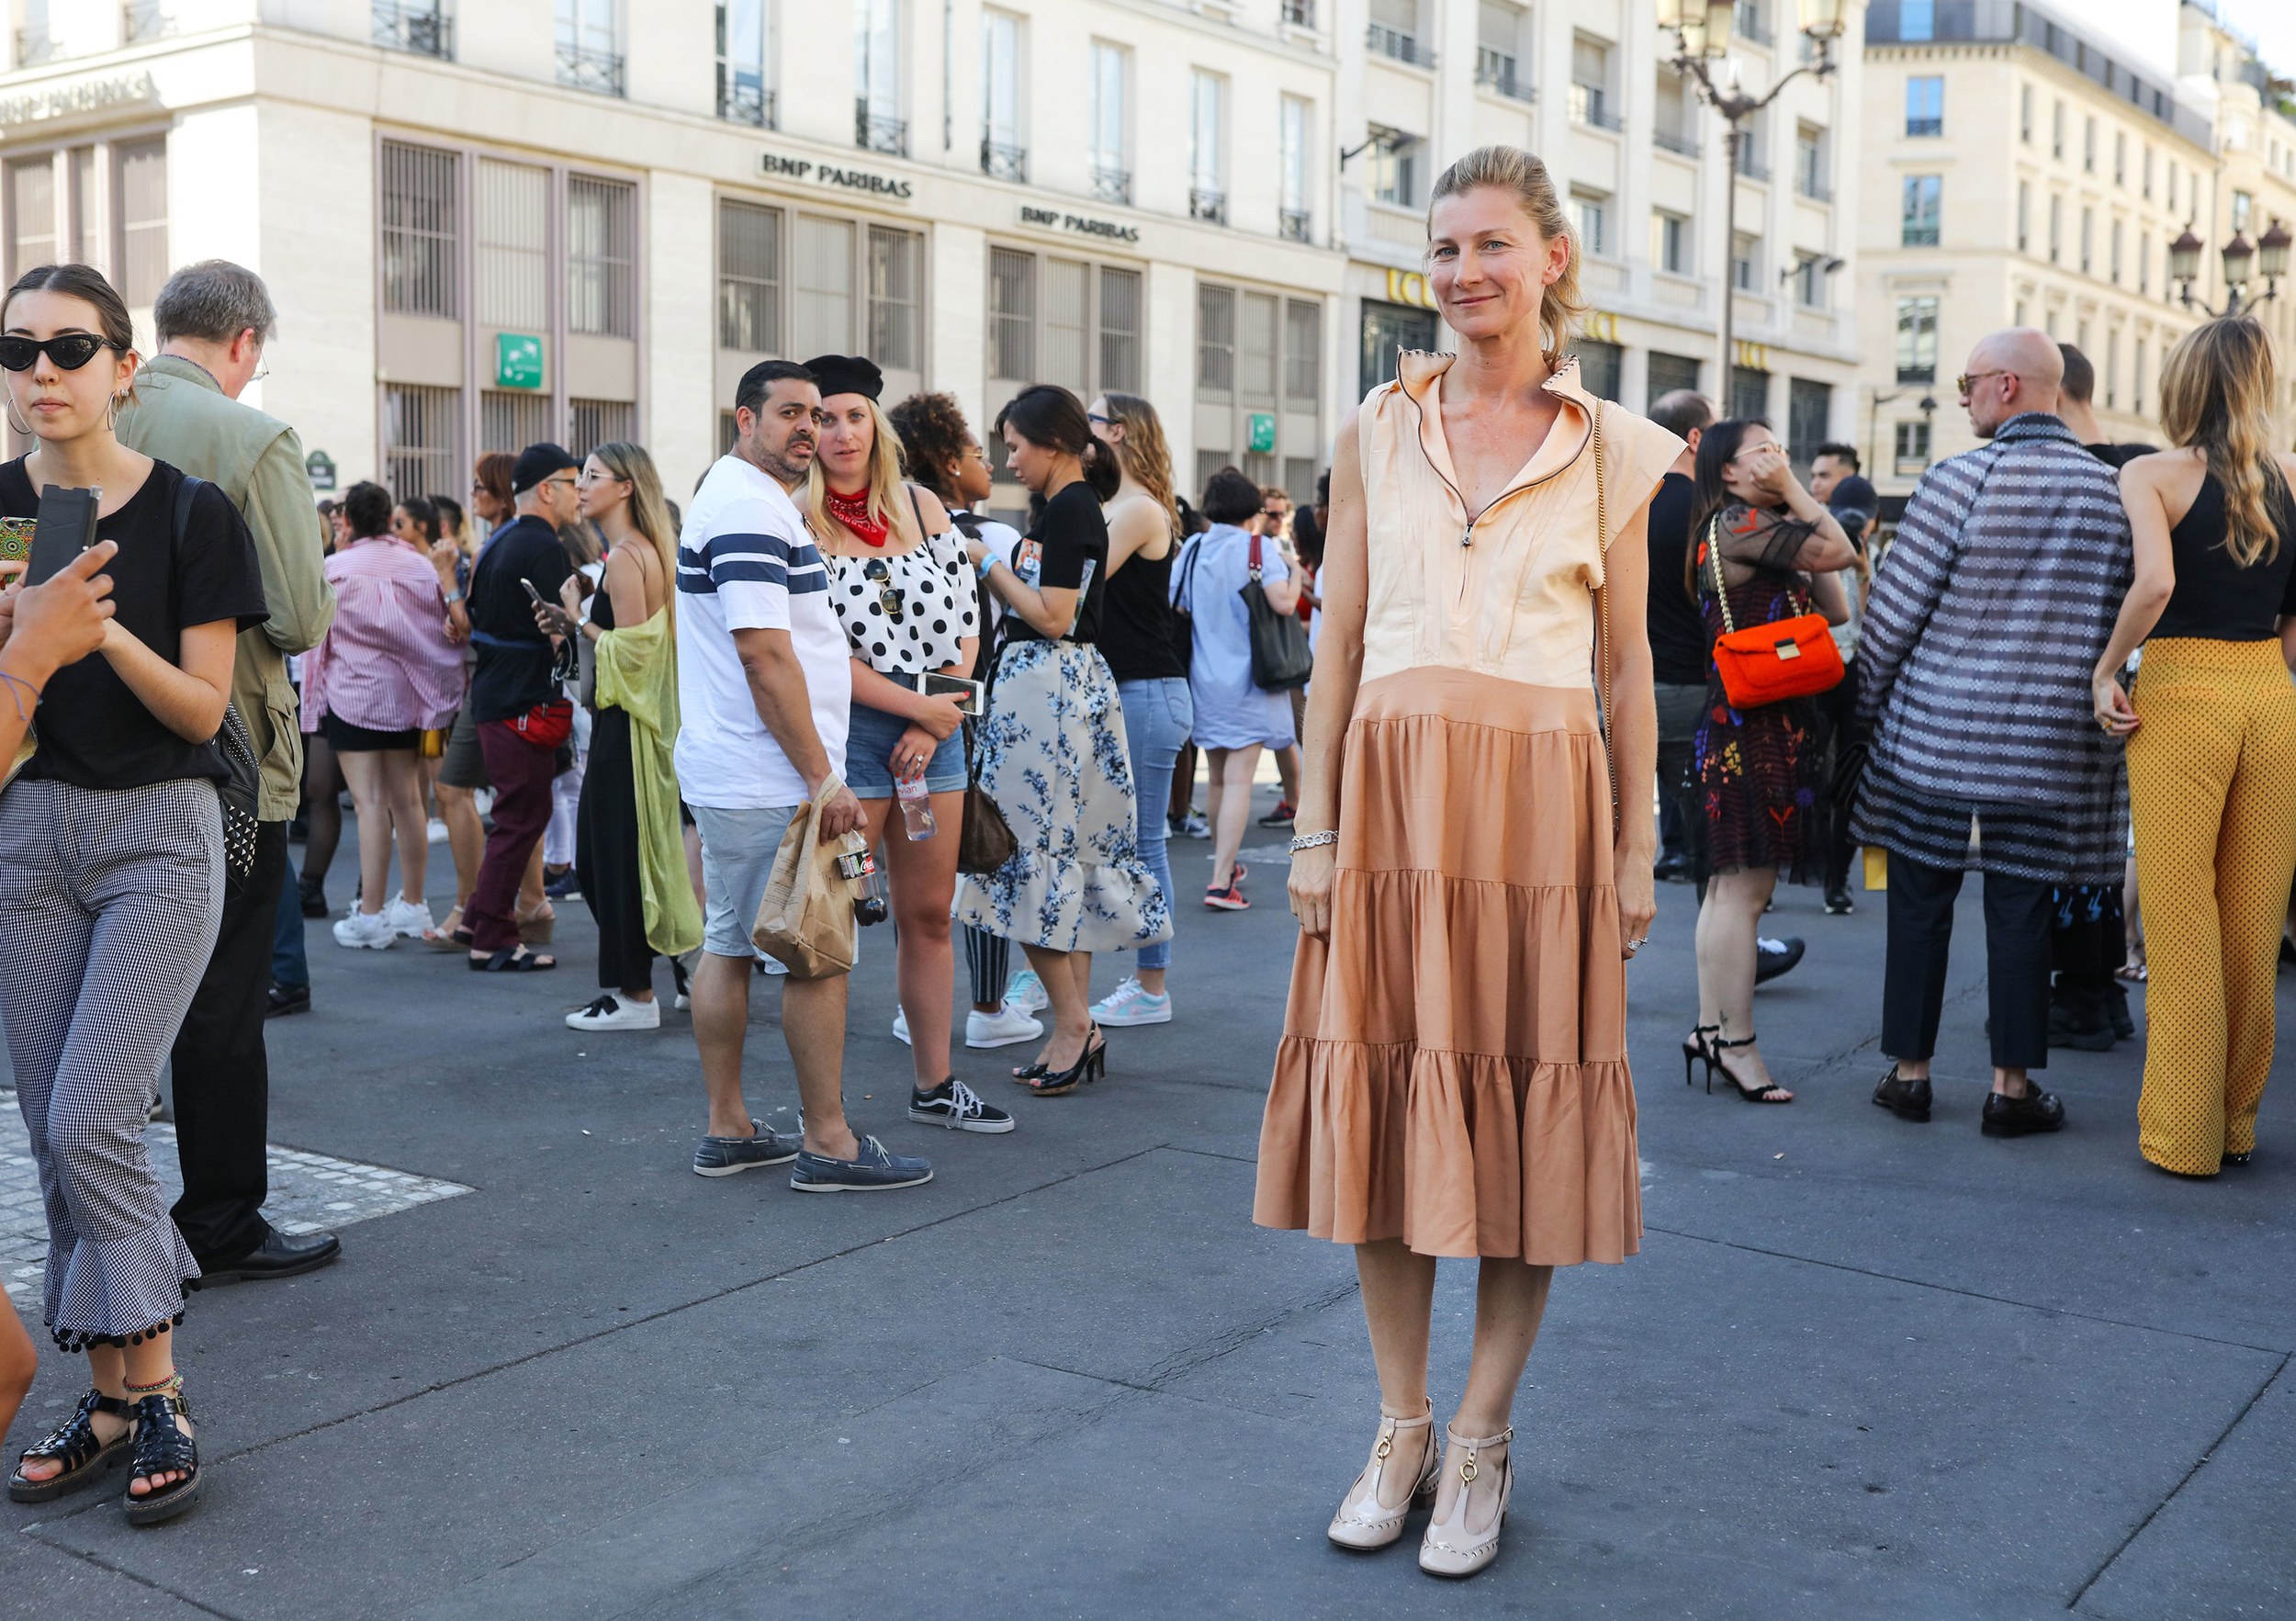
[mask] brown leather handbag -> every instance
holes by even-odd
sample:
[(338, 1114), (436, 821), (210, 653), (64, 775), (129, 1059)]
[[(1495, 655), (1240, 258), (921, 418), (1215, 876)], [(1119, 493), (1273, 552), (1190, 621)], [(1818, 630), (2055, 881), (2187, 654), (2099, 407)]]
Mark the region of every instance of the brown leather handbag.
[(967, 781), (958, 852), (958, 872), (977, 876), (994, 872), (1011, 860), (1018, 851), (1018, 839), (995, 803), (980, 784), (974, 766), (974, 741), (970, 722), (965, 726), (964, 745), (967, 768)]

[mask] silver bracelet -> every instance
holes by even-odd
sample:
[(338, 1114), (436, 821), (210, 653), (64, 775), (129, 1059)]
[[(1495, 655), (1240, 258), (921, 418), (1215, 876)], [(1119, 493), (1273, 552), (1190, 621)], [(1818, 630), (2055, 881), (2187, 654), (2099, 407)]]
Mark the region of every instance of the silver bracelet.
[(1340, 834), (1336, 828), (1323, 831), (1294, 836), (1289, 842), (1289, 852), (1296, 854), (1304, 850), (1335, 844), (1339, 841)]

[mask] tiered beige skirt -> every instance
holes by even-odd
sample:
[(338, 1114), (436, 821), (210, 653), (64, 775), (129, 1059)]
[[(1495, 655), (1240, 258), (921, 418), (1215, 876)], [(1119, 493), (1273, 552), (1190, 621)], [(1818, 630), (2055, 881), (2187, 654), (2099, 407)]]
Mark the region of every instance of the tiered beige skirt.
[(1519, 1258), (1534, 1266), (1621, 1260), (1638, 1249), (1641, 1228), (1634, 1094), (1626, 1052), (1624, 960), (1612, 866), (1609, 779), (1591, 692), (1529, 686), (1449, 669), (1410, 670), (1364, 685), (1345, 742), (1341, 826), (1330, 942), (1301, 938), (1260, 1145), (1255, 1221), (1349, 1244), (1397, 1238), (1425, 1255)]

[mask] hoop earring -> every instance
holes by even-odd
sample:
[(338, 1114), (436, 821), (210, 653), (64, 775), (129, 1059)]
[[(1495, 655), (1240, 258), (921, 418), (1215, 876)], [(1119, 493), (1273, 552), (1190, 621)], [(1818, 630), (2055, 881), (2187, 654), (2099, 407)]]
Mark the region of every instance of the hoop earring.
[(16, 432), (27, 437), (35, 437), (33, 431), (26, 424), (18, 421), (12, 394), (6, 396), (5, 410), (8, 426)]

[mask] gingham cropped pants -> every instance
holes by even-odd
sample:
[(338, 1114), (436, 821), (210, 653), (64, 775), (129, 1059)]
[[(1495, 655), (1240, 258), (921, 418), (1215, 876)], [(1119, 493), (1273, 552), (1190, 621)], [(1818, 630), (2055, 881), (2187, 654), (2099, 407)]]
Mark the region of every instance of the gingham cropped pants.
[(145, 1129), (159, 1075), (208, 962), (218, 931), (226, 882), (219, 799), (211, 782), (186, 779), (114, 792), (20, 779), (0, 794), (0, 999), (20, 1107), (37, 1161), (50, 1233), (42, 1320), (65, 1350), (130, 1342), (181, 1318), (184, 1283), (200, 1271), (174, 1221), (146, 1152)]

